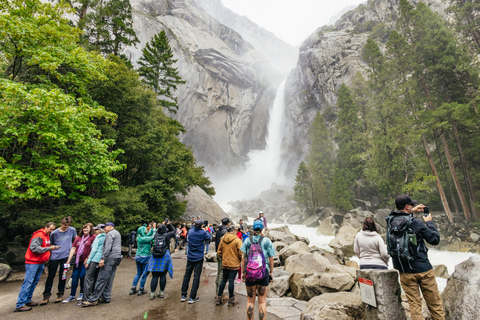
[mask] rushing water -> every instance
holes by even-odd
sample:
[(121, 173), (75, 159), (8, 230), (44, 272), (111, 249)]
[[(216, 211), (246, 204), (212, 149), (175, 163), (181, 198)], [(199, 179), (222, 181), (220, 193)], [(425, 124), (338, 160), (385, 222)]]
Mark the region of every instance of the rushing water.
[(251, 150), (248, 155), (248, 160), (244, 171), (227, 177), (222, 177), (222, 179), (213, 183), (217, 192), (215, 197), (215, 201), (228, 211), (228, 207), (227, 202), (238, 200), (254, 198), (264, 191), (269, 189), (272, 183), (285, 184), (285, 179), (284, 175), (279, 173), (279, 169), (281, 158), (281, 144), (284, 136), (285, 114), (285, 103), (284, 99), (285, 87), (285, 80), (279, 87), (272, 107), (269, 113), (270, 116), (267, 130), (266, 145), (265, 150)]

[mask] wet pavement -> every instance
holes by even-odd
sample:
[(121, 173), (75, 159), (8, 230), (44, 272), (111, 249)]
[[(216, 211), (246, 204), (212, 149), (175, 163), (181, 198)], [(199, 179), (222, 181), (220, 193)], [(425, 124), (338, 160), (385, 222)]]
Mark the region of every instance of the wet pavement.
[[(69, 319), (141, 319), (156, 320), (199, 319), (205, 320), (218, 319), (246, 319), (246, 300), (244, 283), (236, 284), (236, 299), (240, 303), (234, 307), (228, 307), (227, 302), (220, 306), (215, 306), (215, 289), (216, 263), (205, 263), (197, 296), (201, 299), (198, 303), (191, 304), (180, 302), (181, 288), (186, 262), (184, 251), (173, 253), (174, 274), (172, 280), (167, 274), (167, 282), (164, 299), (157, 298), (149, 301), (149, 294), (141, 296), (129, 295), (132, 281), (136, 271), (136, 266), (134, 260), (124, 259), (117, 269), (112, 295), (112, 301), (108, 304), (100, 304), (94, 307), (84, 308), (76, 305), (76, 301), (55, 304), (57, 278), (54, 282), (51, 301), (48, 305), (34, 307), (32, 311), (20, 313), (14, 313), (15, 303), (22, 281), (0, 283), (0, 320), (15, 319), (54, 320)], [(267, 308), (267, 319), (271, 320), (284, 319), (300, 319), (299, 312), (295, 312), (293, 305), (288, 310), (283, 306), (277, 306), (273, 304), (289, 304), (285, 301), (274, 302), (275, 298), (269, 304), (274, 303)], [(41, 302), (46, 276), (43, 275), (34, 293), (33, 300), (37, 302)], [(145, 289), (149, 290), (151, 276), (148, 277)], [(281, 314), (288, 311), (291, 312), (287, 318)], [(270, 309), (280, 316), (270, 313)], [(295, 303), (297, 310), (299, 305)], [(257, 313), (254, 319), (258, 319)], [(225, 292), (228, 296), (227, 290), (228, 285)], [(65, 291), (69, 294), (70, 290)]]

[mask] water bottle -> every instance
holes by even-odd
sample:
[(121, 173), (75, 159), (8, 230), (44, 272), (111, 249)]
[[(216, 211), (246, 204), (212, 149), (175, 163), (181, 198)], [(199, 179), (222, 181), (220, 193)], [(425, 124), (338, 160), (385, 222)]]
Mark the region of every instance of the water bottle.
[(62, 275), (62, 280), (66, 280), (68, 268), (68, 264), (64, 264), (64, 269)]

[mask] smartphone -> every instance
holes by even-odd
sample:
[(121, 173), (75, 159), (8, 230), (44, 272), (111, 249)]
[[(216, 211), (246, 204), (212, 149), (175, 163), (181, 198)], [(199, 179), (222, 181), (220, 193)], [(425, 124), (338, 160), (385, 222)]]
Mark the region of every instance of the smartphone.
[(424, 208), (423, 214), (426, 218), (429, 214), (429, 209), (426, 205)]

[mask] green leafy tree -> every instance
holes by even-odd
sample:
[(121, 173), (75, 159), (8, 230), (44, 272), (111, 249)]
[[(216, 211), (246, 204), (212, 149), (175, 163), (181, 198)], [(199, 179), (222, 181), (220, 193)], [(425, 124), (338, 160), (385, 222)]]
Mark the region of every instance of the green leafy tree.
[(178, 85), (185, 84), (178, 72), (178, 68), (173, 66), (177, 61), (173, 56), (172, 48), (170, 47), (168, 37), (163, 29), (160, 33), (155, 35), (150, 42), (148, 42), (143, 50), (143, 54), (138, 62), (140, 66), (139, 73), (143, 78), (146, 84), (152, 88), (159, 97), (162, 106), (168, 110), (175, 113), (178, 108), (178, 100), (174, 93), (177, 89)]

